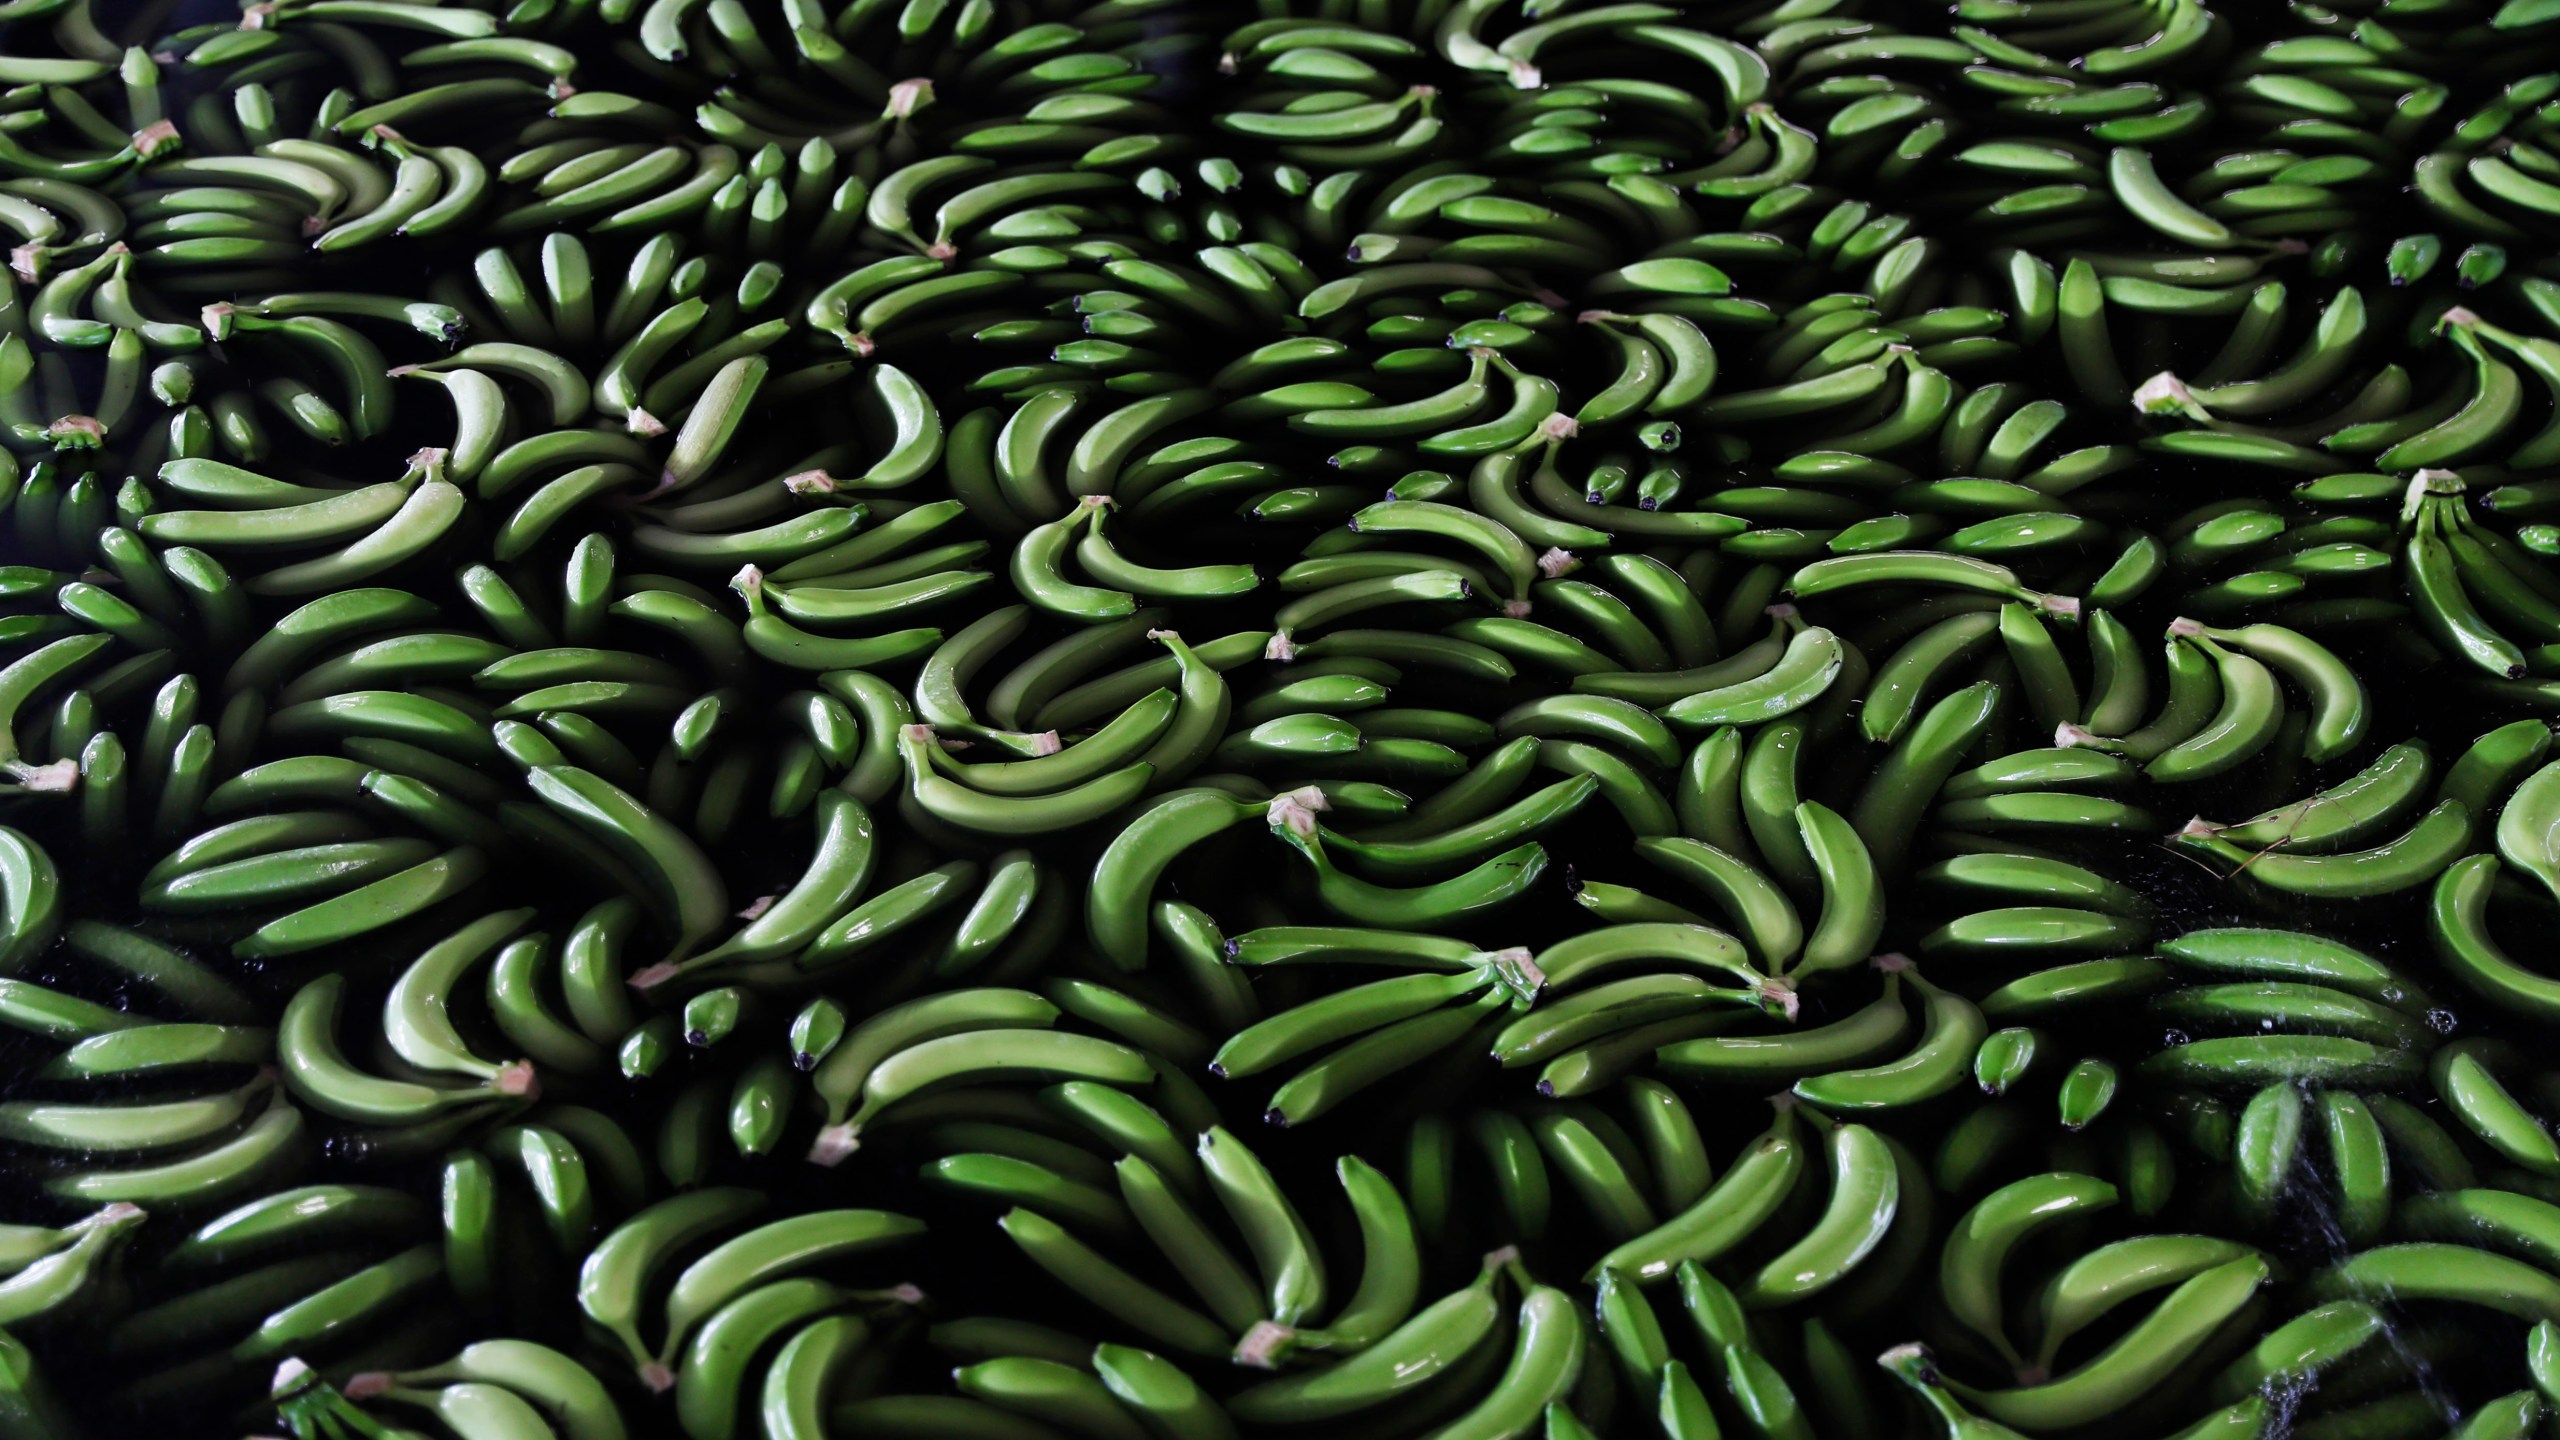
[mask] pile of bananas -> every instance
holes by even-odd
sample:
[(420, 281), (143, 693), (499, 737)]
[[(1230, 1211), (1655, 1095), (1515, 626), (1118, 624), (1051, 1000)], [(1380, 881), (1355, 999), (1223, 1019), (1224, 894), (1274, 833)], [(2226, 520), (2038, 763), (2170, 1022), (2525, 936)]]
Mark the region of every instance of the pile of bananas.
[(1951, 1439), (2519, 1440), (2560, 1427), (2560, 975), (2532, 949), (2560, 900), (2560, 4), (2552, 0), (1708, 0), (208, 0), (5, 0), (0, 16), (0, 1440), (291, 1434), (298, 1440), (1250, 1440)]

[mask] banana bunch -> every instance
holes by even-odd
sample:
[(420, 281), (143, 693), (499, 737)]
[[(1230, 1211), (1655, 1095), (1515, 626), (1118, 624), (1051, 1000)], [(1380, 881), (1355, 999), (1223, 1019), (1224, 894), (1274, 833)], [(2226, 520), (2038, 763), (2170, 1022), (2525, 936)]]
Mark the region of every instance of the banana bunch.
[[(1940, 1371), (1934, 1353), (1924, 1344), (1913, 1343), (1895, 1347), (1880, 1358), (1885, 1367), (1908, 1385), (1935, 1416), (1947, 1435), (1958, 1440), (2001, 1440), (2024, 1433), (1976, 1413), (1956, 1386)], [(2179, 1434), (2257, 1433), (2269, 1419), (2269, 1401), (2254, 1395), (2206, 1418)], [(2421, 1395), (2411, 1395), (2432, 1413)]]
[[(446, 734), (486, 738), (463, 728), (462, 716), (437, 702), (394, 691), (362, 692), (338, 708), (356, 713), (340, 733), (357, 748), (346, 755), (302, 755), (249, 768), (201, 796), (207, 818), (237, 816), (199, 829), (179, 827), (179, 844), (146, 872), (144, 907), (174, 915), (226, 917), (192, 922), (239, 958), (293, 954), (346, 942), (393, 924), (470, 890), (487, 870), (490, 854), (474, 846), (469, 830), (445, 834), (461, 804), (429, 782), (389, 775), (356, 755), (372, 749), (378, 759), (444, 775), (438, 764), (461, 769), (433, 748), (387, 737), (386, 716), (447, 723)], [(396, 817), (366, 804), (368, 779), (375, 791), (426, 807), (426, 837), (380, 824)], [(275, 804), (294, 807), (270, 813), (240, 813)], [(436, 736), (413, 726), (405, 734), (431, 740)]]
[(273, 1417), (294, 1440), (343, 1435), (365, 1436), (369, 1440), (400, 1434), (370, 1417), (318, 1373), (299, 1360), (291, 1360), (279, 1367), (271, 1395)]
[(1204, 1063), (1222, 1081), (1245, 1080), (1314, 1055), (1274, 1090), (1262, 1113), (1268, 1123), (1284, 1126), (1305, 1123), (1399, 1072), (1442, 1056), (1440, 1069), (1461, 1062), (1506, 1010), (1525, 1009), (1538, 984), (1526, 950), (1469, 953), (1463, 943), (1415, 934), (1344, 927), (1289, 927), (1285, 934), (1263, 929), (1239, 935), (1231, 945), (1233, 963), (1291, 965), (1352, 960), (1411, 969), (1409, 975), (1348, 986), (1262, 1015), (1218, 1045)]
[[(808, 1002), (782, 1024), (755, 991), (727, 985), (697, 992), (672, 1015), (657, 1015), (635, 1027), (616, 1051), (624, 1076), (645, 1081), (663, 1072), (684, 1082), (660, 1119), (659, 1163), (673, 1184), (696, 1184), (717, 1159), (715, 1149), (723, 1132), (741, 1157), (775, 1153), (805, 1107), (824, 1119), (806, 1153), (816, 1163), (836, 1166), (858, 1148), (867, 1129), (938, 1115), (943, 1107), (924, 1098), (930, 1090), (962, 1089), (950, 1103), (966, 1109), (981, 1088), (1046, 1077), (1122, 1086), (1152, 1086), (1160, 1102), (1193, 1123), (1215, 1113), (1186, 1071), (1206, 1057), (1211, 1043), (1173, 1015), (1165, 995), (1083, 980), (1058, 980), (1036, 992), (997, 984), (957, 989), (885, 1006), (861, 1019), (827, 997)], [(913, 990), (921, 972), (897, 976), (896, 990)]]
[[(1698, 1116), (1674, 1089), (1657, 1081), (1633, 1076), (1601, 1092), (1609, 1103), (1580, 1098), (1526, 1108), (1485, 1108), (1454, 1116), (1427, 1111), (1414, 1119), (1404, 1144), (1406, 1181), (1424, 1242), (1438, 1251), (1478, 1244), (1541, 1246), (1587, 1228), (1592, 1238), (1620, 1244), (1663, 1231), (1667, 1219), (1689, 1212), (1707, 1192), (1716, 1169)], [(1498, 1206), (1485, 1211), (1460, 1204), (1469, 1174), (1491, 1179)], [(1584, 1223), (1558, 1225), (1558, 1191), (1573, 1200), (1562, 1219)]]
[[(1159, 1034), (1180, 1026), (1144, 1003), (1107, 987), (1087, 985), (1062, 991), (1068, 1007), (1028, 990), (998, 986), (967, 987), (894, 1004), (847, 1028), (841, 1040), (810, 1068), (810, 1086), (824, 1104), (825, 1123), (807, 1154), (816, 1164), (839, 1165), (859, 1147), (866, 1127), (885, 1111), (893, 1122), (906, 1120), (918, 1107), (932, 1115), (935, 1105), (901, 1107), (903, 1102), (929, 1100), (930, 1092), (961, 1087), (963, 1109), (978, 1099), (972, 1087), (1013, 1085), (1030, 1079), (1118, 1088), (1151, 1087), (1178, 1071), (1168, 1062), (1113, 1039), (1056, 1028), (1062, 1015), (1114, 1034), (1137, 1028)], [(1155, 1093), (1194, 1120), (1204, 1113), (1196, 1087), (1183, 1076)]]
[[(1750, 1434), (1876, 1434), (1893, 1421), (1829, 1326), (1817, 1317), (1783, 1328), (1699, 1263), (1685, 1262), (1677, 1267), (1678, 1310), (1690, 1324), (1666, 1328), (1659, 1302), (1621, 1271), (1603, 1271), (1597, 1282), (1597, 1325), (1620, 1387), (1615, 1404), (1632, 1408), (1652, 1397), (1665, 1434), (1679, 1436), (1713, 1433), (1718, 1411), (1733, 1414)], [(1584, 1404), (1600, 1428), (1607, 1428), (1606, 1398)], [(1678, 1345), (1673, 1330), (1695, 1335), (1696, 1348)]]
[(62, 1227), (13, 1225), (9, 1227), (8, 1276), (0, 1282), (0, 1307), (10, 1326), (23, 1328), (42, 1323), (59, 1311), (63, 1320), (78, 1315), (77, 1302), (108, 1286), (118, 1251), (148, 1214), (132, 1202), (119, 1201), (104, 1206)]
[[(2121, 753), (2153, 780), (2172, 783), (2215, 777), (2245, 763), (2291, 726), (2288, 752), (2313, 765), (2335, 760), (2359, 750), (2370, 727), (2372, 705), (2366, 685), (2336, 653), (2299, 631), (2267, 621), (2228, 629), (2181, 617), (2168, 626), (2168, 692), (2139, 727), (2125, 728), (2121, 722), (2143, 716), (2147, 682), (2108, 683), (2084, 718), (2116, 720), (2120, 734), (2106, 737), (2076, 726), (2072, 740)], [(2301, 691), (2310, 706), (2306, 712), (2290, 711), (2279, 676)], [(2130, 636), (2111, 630), (2111, 640), (2129, 649)], [(2103, 612), (2092, 612), (2091, 634), (2097, 636)], [(2125, 672), (2117, 666), (2110, 682)]]
[[(2141, 1092), (2141, 1078), (2101, 1055), (2083, 1055), (2064, 1064), (2070, 1053), (2056, 1029), (2020, 1023), (1989, 1033), (1974, 1054), (1973, 1076), (1990, 1100), (1943, 1134), (1929, 1159), (1929, 1173), (1943, 1197), (1976, 1199), (2011, 1181), (2061, 1166), (2111, 1187), (2135, 1218), (2157, 1217), (2200, 1192), (2192, 1183), (2182, 1189), (2181, 1151), (2171, 1120), (2223, 1114), (2191, 1091), (2174, 1094), (2151, 1115), (2132, 1103)], [(2214, 1165), (2230, 1161), (2229, 1129), (2187, 1133), (2195, 1159)]]
[[(2044, 1430), (2084, 1423), (2105, 1408), (2122, 1407), (2147, 1398), (2159, 1381), (2200, 1355), (2211, 1356), (2216, 1327), (2251, 1301), (2271, 1276), (2265, 1258), (2247, 1246), (2200, 1236), (2139, 1236), (2095, 1248), (2046, 1280), (2030, 1316), (2007, 1316), (2000, 1281), (2010, 1255), (2040, 1228), (2104, 1213), (2118, 1202), (2116, 1189), (2091, 1175), (2049, 1172), (2012, 1182), (1974, 1204), (1940, 1253), (1938, 1297), (1954, 1343), (1991, 1352), (2018, 1377), (2014, 1385), (1979, 1387), (1939, 1375), (1950, 1396), (2004, 1424)], [(2070, 1341), (2109, 1313), (2162, 1290), (2169, 1291), (2113, 1343), (2076, 1364), (2056, 1361), (2073, 1353)], [(2151, 1402), (2169, 1424), (2186, 1417), (2195, 1401), (2183, 1395)], [(2033, 1341), (2021, 1348), (2009, 1337), (2011, 1330), (2027, 1330)]]
[[(1030, 1125), (1044, 1112), (1068, 1120), (1072, 1139), (1062, 1140), (1002, 1122), (985, 1101), (949, 1113), (925, 1139), (939, 1154), (919, 1168), (924, 1183), (967, 1203), (999, 1206), (998, 1227), (1022, 1256), (1087, 1307), (1171, 1355), (1269, 1368), (1301, 1355), (1312, 1367), (1273, 1386), (1287, 1391), (1331, 1370), (1390, 1375), (1415, 1353), (1407, 1327), (1424, 1324), (1433, 1306), (1417, 1311), (1424, 1261), (1409, 1204), (1388, 1177), (1354, 1157), (1342, 1157), (1335, 1172), (1358, 1225), (1360, 1259), (1350, 1295), (1329, 1304), (1328, 1266), (1305, 1214), (1249, 1145), (1215, 1123), (1192, 1139), (1172, 1130), (1154, 1108), (1127, 1094), (1089, 1081), (1071, 1081), (1042, 1093), (1022, 1118)], [(1149, 1281), (1161, 1262), (1179, 1280), (1179, 1294)], [(1005, 1146), (1000, 1149), (955, 1149), (971, 1143)]]
[[(184, 155), (147, 169), (148, 179), (171, 186), (150, 221), (133, 232), (137, 264), (174, 289), (202, 292), (221, 266), (286, 267), (308, 247), (338, 251), (380, 242), (443, 197), (448, 174), (435, 157), (417, 152), (391, 131), (324, 132), (326, 139), (279, 134), (278, 116), (270, 101), (255, 139), (226, 123), (208, 135), (235, 141), (208, 153)], [(362, 134), (372, 145), (342, 143)], [(467, 199), (450, 218), (468, 212)]]
[(2295, 314), (2283, 285), (2260, 279), (2234, 307), (2230, 287), (2164, 285), (2125, 278), (2108, 297), (2137, 314), (2233, 316), (2229, 330), (2191, 382), (2164, 370), (2137, 390), (2133, 403), (2147, 415), (2195, 422), (2202, 431), (2171, 430), (2153, 443), (2170, 452), (2276, 465), (2302, 458), (2299, 446), (2363, 434), (2362, 428), (2394, 419), (2412, 400), (2413, 383), (2405, 368), (2389, 365), (2373, 372), (2343, 407), (2314, 418), (2293, 419), (2301, 407), (2358, 370), (2358, 352), (2373, 327), (2373, 316), (2361, 291), (2341, 286), (2318, 311), (2310, 329), (2289, 353), (2282, 348)]
[[(2540, 878), (2539, 851), (2530, 835), (2531, 816), (2540, 808), (2537, 794), (2531, 810), (2517, 810), (2517, 823), (2511, 829), (2502, 815), (2498, 831), (2500, 855), (2474, 854), (2457, 861), (2438, 876), (2431, 892), (2429, 919), (2434, 952), (2465, 990), (2489, 1002), (2496, 1009), (2523, 1016), (2536, 1015), (2544, 995), (2536, 972), (2516, 961), (2491, 929), (2490, 905), (2507, 862)], [(2510, 903), (2524, 897), (2511, 891)]]
[[(191, 326), (162, 318), (167, 311), (146, 288), (137, 292), (134, 251), (123, 239), (111, 237), (94, 258), (46, 272), (56, 252), (39, 246), (28, 251), (21, 278), (35, 287), (27, 301), (28, 319), (46, 343), (68, 349), (106, 349), (112, 357), (140, 343), (144, 353), (182, 354), (200, 349), (206, 339)], [(133, 339), (119, 342), (118, 331), (135, 331)], [(42, 233), (41, 223), (30, 223), (26, 234)], [(31, 204), (38, 214), (50, 217), (53, 213)]]
[(147, 1289), (121, 1308), (101, 1338), (106, 1353), (156, 1367), (145, 1382), (147, 1403), (208, 1406), (254, 1414), (263, 1408), (265, 1376), (307, 1354), (341, 1380), (361, 1369), (423, 1363), (451, 1328), (451, 1315), (441, 1314), (450, 1259), (438, 1239), (434, 1207), (401, 1190), (367, 1182), (276, 1186), (200, 1222), (177, 1237)]
[[(1833, 1313), (1859, 1313), (1904, 1280), (1929, 1229), (1926, 1171), (1907, 1150), (1862, 1124), (1835, 1122), (1784, 1099), (1775, 1123), (1718, 1174), (1691, 1112), (1661, 1083), (1633, 1078), (1620, 1087), (1623, 1105), (1604, 1108), (1584, 1101), (1526, 1112), (1484, 1109), (1462, 1117), (1427, 1116), (1413, 1127), (1409, 1148), (1417, 1223), (1431, 1245), (1488, 1239), (1545, 1249), (1580, 1235), (1574, 1253), (1590, 1255), (1593, 1241), (1607, 1246), (1584, 1278), (1599, 1285), (1604, 1334), (1613, 1324), (1613, 1286), (1639, 1305), (1639, 1289), (1678, 1275), (1684, 1297), (1721, 1284), (1704, 1268), (1730, 1252), (1750, 1256), (1723, 1303), (1759, 1311), (1819, 1301)], [(1469, 1151), (1491, 1172), (1500, 1210), (1479, 1215), (1452, 1204)], [(1557, 1208), (1558, 1190), (1574, 1197), (1571, 1213)], [(1811, 1179), (1820, 1167), (1829, 1177), (1827, 1193)], [(1650, 1391), (1658, 1376), (1631, 1377)], [(1816, 1147), (1828, 1153), (1819, 1163), (1805, 1153)]]
[(123, 208), (88, 185), (13, 172), (5, 192), (9, 196), (0, 225), (11, 238), (9, 273), (12, 286), (40, 285), (58, 271), (94, 260), (103, 249), (119, 241), (129, 225)]
[[(909, 1287), (851, 1291), (806, 1274), (920, 1234), (922, 1223), (890, 1212), (860, 1209), (814, 1210), (749, 1226), (764, 1206), (760, 1195), (734, 1187), (708, 1187), (672, 1196), (645, 1207), (592, 1242), (577, 1271), (577, 1302), (588, 1322), (614, 1338), (651, 1391), (670, 1392), (688, 1434), (728, 1434), (749, 1377), (746, 1361), (764, 1341), (792, 1329), (836, 1336), (833, 1342), (808, 1341), (839, 1365), (867, 1339), (868, 1324), (812, 1320), (852, 1304), (888, 1321), (918, 1298)], [(792, 1403), (809, 1404), (825, 1387), (779, 1357), (762, 1379), (765, 1390), (818, 1387)], [(663, 1301), (652, 1302), (678, 1255), (693, 1251), (715, 1236), (724, 1239), (674, 1271)], [(659, 1311), (654, 1344), (643, 1336), (644, 1314)], [(470, 1351), (439, 1370), (468, 1373)], [(404, 1377), (388, 1377), (395, 1399)]]
[[(629, 1432), (606, 1386), (572, 1357), (534, 1342), (499, 1339), (474, 1342), (437, 1364), (400, 1372), (369, 1371), (349, 1376), (335, 1403), (323, 1401), (329, 1415), (357, 1434), (374, 1433), (365, 1427), (383, 1425), (382, 1415), (353, 1408), (374, 1399), (388, 1400), (390, 1415), (425, 1413), (460, 1434), (477, 1432), (581, 1440), (616, 1440)], [(279, 1405), (290, 1422), (296, 1408), (288, 1398)]]
[(2171, 568), (2202, 581), (2196, 571), (2221, 570), (2221, 577), (2196, 585), (2178, 598), (2182, 610), (2210, 620), (2229, 620), (2261, 615), (2282, 624), (2300, 616), (2319, 628), (2348, 595), (2340, 594), (2371, 573), (2391, 567), (2391, 532), (2380, 517), (2342, 514), (2304, 517), (2302, 524), (2245, 503), (2181, 517), (2177, 531), (2160, 539)]
[[(2232, 827), (2193, 820), (2174, 842), (2225, 862), (2248, 867), (2251, 883), (2294, 894), (2346, 897), (2389, 893), (2427, 883), (2473, 848), (2485, 817), (2498, 811), (2548, 746), (2547, 726), (2529, 722), (2498, 728), (2474, 743), (2429, 793), (2425, 753), (2397, 747), (2341, 783)], [(2308, 818), (2313, 809), (2328, 811), (2315, 823)], [(2367, 839), (2377, 842), (2360, 848), (2345, 848)]]
[[(119, 313), (129, 324), (113, 325), (81, 318), (79, 326), (98, 326), (95, 344), (103, 349), (103, 369), (95, 369), (86, 356), (75, 358), (33, 332), (0, 335), (0, 433), (14, 449), (54, 452), (60, 459), (35, 463), (73, 470), (75, 479), (90, 454), (112, 440), (156, 443), (157, 435), (149, 426), (154, 406), (181, 404), (192, 391), (195, 371), (182, 359), (155, 364), (140, 326), (162, 324), (129, 307)], [(103, 256), (92, 265), (121, 264), (122, 256)], [(93, 267), (82, 267), (71, 274), (95, 278)], [(58, 277), (37, 294), (57, 289)]]
[[(9, 107), (14, 123), (8, 139), (0, 144), (0, 162), (11, 176), (86, 188), (123, 178), (149, 162), (175, 153), (184, 143), (166, 113), (160, 60), (138, 47), (118, 47), (85, 19), (78, 26), (56, 26), (56, 53), (12, 56), (9, 83), (15, 93)], [(82, 91), (84, 86), (117, 111), (113, 119)]]
[(292, 596), (344, 591), (426, 553), (447, 539), (468, 509), (467, 493), (445, 475), (443, 449), (418, 451), (395, 479), (351, 487), (300, 485), (206, 457), (175, 458), (162, 467), (161, 483), (175, 498), (197, 508), (155, 509), (137, 520), (137, 533), (147, 540), (238, 557), (275, 548), (305, 556), (252, 574), (239, 583), (251, 595)]
[[(2057, 786), (2045, 785), (1983, 791), (1977, 798), (1952, 800), (1940, 807), (1940, 818), (1970, 834), (1949, 858), (1916, 872), (1915, 881), (1946, 896), (1957, 909), (1948, 921), (1922, 936), (1919, 948), (1928, 956), (1970, 962), (2078, 960), (2141, 947), (2150, 935), (2151, 909), (2136, 893), (2099, 872), (1998, 836), (2036, 825), (2055, 835), (2073, 812), (2110, 803)], [(1993, 764), (2006, 780), (2020, 772), (2076, 765), (2083, 751), (2024, 751)], [(1976, 791), (1979, 770), (1952, 779), (1948, 790)]]
[[(966, 858), (926, 867), (913, 852), (888, 857), (891, 869), (881, 874), (871, 810), (842, 790), (820, 789), (816, 796), (824, 827), (808, 869), (785, 892), (759, 897), (746, 924), (730, 930), (730, 916), (712, 903), (709, 890), (722, 882), (698, 847), (679, 861), (681, 848), (692, 844), (685, 831), (660, 815), (650, 831), (670, 863), (681, 863), (695, 889), (706, 928), (686, 937), (674, 958), (629, 968), (629, 985), (646, 996), (696, 997), (707, 987), (788, 996), (856, 964), (888, 966), (902, 985), (930, 976), (955, 976), (985, 966), (1004, 976), (1035, 971), (1048, 959), (1068, 921), (1063, 883), (1032, 853), (1013, 849), (982, 864)], [(646, 916), (626, 901), (616, 929), (628, 936)]]
[(2553, 190), (2547, 152), (2548, 120), (2539, 113), (2553, 85), (2548, 73), (2516, 78), (2436, 139), (2434, 149), (2411, 165), (2414, 188), (2434, 220), (2479, 247), (2503, 252), (2504, 246), (2526, 243), (2547, 225)]
[(397, 1374), (375, 1371), (356, 1373), (341, 1388), (297, 1360), (278, 1368), (275, 1387), (264, 1406), (298, 1440), (343, 1436), (396, 1440), (421, 1433), (391, 1424), (383, 1414), (359, 1408), (368, 1400), (388, 1400), (391, 1415), (424, 1413), (455, 1434), (521, 1437), (525, 1440), (612, 1440), (627, 1433), (609, 1394), (596, 1378), (563, 1353), (532, 1342), (500, 1339), (473, 1343), (442, 1364)]
[(2533, 668), (2535, 653), (2509, 631), (2538, 642), (2533, 603), (2542, 597), (2535, 583), (2548, 583), (2536, 558), (2464, 513), (2465, 483), (2451, 471), (2429, 470), (2410, 482), (2401, 544), (2411, 608), (2429, 639), (2441, 651), (2504, 681), (2520, 680)]
[[(2315, 1105), (2333, 1189), (2326, 1202), (2331, 1221), (2353, 1243), (2368, 1243), (2380, 1234), (2392, 1203), (2393, 1182), (2380, 1115), (2409, 1109), (2398, 1097), (2319, 1084), (2323, 1081), (2405, 1083), (2416, 1075), (2415, 1052), (2433, 1051), (2451, 1017), (2395, 972), (2350, 945), (2303, 933), (2230, 928), (2194, 931), (2160, 947), (2157, 953), (2195, 982), (2156, 992), (2147, 1003), (2175, 1030), (2176, 1045), (2140, 1063), (2198, 1089), (2251, 1090), (2237, 1113), (2220, 1101), (2190, 1100), (2184, 1120), (2190, 1139), (2211, 1153), (2227, 1145), (2237, 1208), (2248, 1223), (2265, 1226), (2293, 1184), (2308, 1108)], [(2284, 1012), (2273, 1026), (2245, 1012), (2270, 1003)]]
[[(1585, 1398), (1602, 1372), (1591, 1360), (1586, 1323), (1566, 1291), (1536, 1282), (1515, 1257), (1496, 1256), (1476, 1284), (1426, 1308), (1367, 1351), (1319, 1371), (1264, 1382), (1230, 1402), (1247, 1418), (1284, 1421), (1367, 1414), (1378, 1425), (1400, 1431), (1439, 1425), (1520, 1434), (1544, 1419), (1549, 1428), (1578, 1425), (1576, 1411), (1607, 1400)], [(1523, 1291), (1515, 1311), (1497, 1292), (1503, 1278)]]
[[(1810, 1110), (1800, 1114), (1783, 1101), (1776, 1121), (1698, 1198), (1651, 1229), (1629, 1237), (1598, 1259), (1587, 1279), (1597, 1280), (1604, 1298), (1615, 1285), (1630, 1291), (1675, 1277), (1693, 1319), (1711, 1342), (1740, 1345), (1744, 1314), (1812, 1305), (1835, 1317), (1861, 1315), (1907, 1282), (1924, 1253), (1932, 1223), (1925, 1168), (1907, 1148), (1860, 1122), (1834, 1121)], [(1725, 1266), (1736, 1277), (1728, 1288), (1706, 1268), (1738, 1249), (1745, 1258)], [(1810, 1182), (1818, 1166), (1828, 1185)], [(1771, 1376), (1760, 1388), (1780, 1388)]]
[[(61, 1202), (115, 1206), (120, 1226), (144, 1209), (181, 1210), (291, 1179), (310, 1159), (312, 1137), (304, 1114), (277, 1083), (277, 1031), (261, 1022), (268, 1013), (225, 977), (179, 948), (139, 931), (93, 921), (25, 916), (44, 928), (17, 935), (38, 942), (18, 964), (59, 937), (68, 954), (63, 973), (77, 984), (57, 986), (11, 977), (0, 1022), (52, 1048), (34, 1070), (41, 1084), (7, 1106), (0, 1137), (24, 1152), (43, 1192)], [(10, 831), (20, 884), (29, 879), (24, 864), (42, 856)], [(76, 992), (129, 995), (125, 1008), (110, 1008)]]

